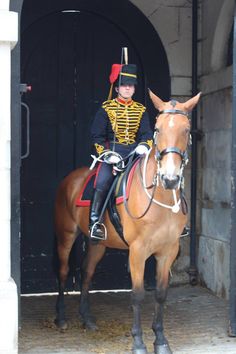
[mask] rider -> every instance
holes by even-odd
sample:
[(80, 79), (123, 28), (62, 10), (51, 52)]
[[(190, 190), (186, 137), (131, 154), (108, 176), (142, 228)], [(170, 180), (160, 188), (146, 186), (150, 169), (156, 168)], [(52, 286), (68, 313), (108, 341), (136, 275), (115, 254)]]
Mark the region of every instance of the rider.
[(141, 155), (146, 154), (152, 145), (152, 132), (150, 128), (149, 117), (145, 107), (132, 99), (137, 83), (137, 67), (133, 64), (113, 64), (110, 77), (111, 88), (109, 98), (111, 98), (113, 83), (117, 94), (117, 98), (105, 101), (96, 113), (91, 129), (92, 141), (95, 147), (96, 154), (100, 155), (107, 151), (106, 158), (99, 166), (99, 172), (97, 176), (93, 196), (91, 203), (89, 224), (90, 232), (90, 237), (99, 240), (103, 240), (105, 235), (103, 226), (98, 222), (101, 211), (108, 192), (114, 178), (112, 164), (118, 163), (119, 159), (115, 153), (118, 153), (122, 158), (126, 157), (129, 153), (135, 150), (136, 154)]

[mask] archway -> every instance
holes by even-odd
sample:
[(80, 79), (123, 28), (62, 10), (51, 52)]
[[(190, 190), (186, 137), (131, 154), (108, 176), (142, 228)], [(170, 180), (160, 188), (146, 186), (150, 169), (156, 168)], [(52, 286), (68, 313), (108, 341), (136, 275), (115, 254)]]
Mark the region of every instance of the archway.
[(234, 7), (235, 5), (233, 1), (227, 0), (222, 5), (220, 15), (218, 19), (213, 41), (211, 57), (211, 68), (215, 71), (222, 69), (227, 63), (226, 58), (227, 60), (227, 53), (229, 41), (230, 33), (232, 30)]
[[(129, 62), (137, 62), (139, 69), (139, 82), (136, 99), (147, 105), (153, 122), (156, 113), (147, 98), (147, 87), (150, 87), (164, 99), (170, 96), (170, 80), (166, 55), (158, 35), (143, 14), (129, 2), (121, 1), (114, 6), (110, 1), (55, 1), (33, 4), (30, 0), (25, 0), (22, 8), (21, 25), (21, 81), (32, 85), (32, 92), (23, 96), (24, 102), (28, 104), (31, 113), (30, 124), (30, 155), (22, 160), (21, 177), (21, 212), (22, 292), (43, 292), (56, 290), (55, 277), (52, 270), (53, 250), (53, 204), (56, 186), (63, 176), (76, 167), (89, 163), (90, 147), (89, 128), (95, 112), (100, 103), (107, 97), (109, 86), (107, 79), (111, 64), (120, 60), (120, 48), (126, 45), (129, 49)], [(94, 288), (128, 288), (126, 253), (108, 251), (95, 276)], [(25, 117), (23, 112), (22, 117), (22, 150), (25, 151)], [(129, 13), (129, 22), (124, 19), (124, 13)], [(117, 278), (111, 276), (115, 266)]]

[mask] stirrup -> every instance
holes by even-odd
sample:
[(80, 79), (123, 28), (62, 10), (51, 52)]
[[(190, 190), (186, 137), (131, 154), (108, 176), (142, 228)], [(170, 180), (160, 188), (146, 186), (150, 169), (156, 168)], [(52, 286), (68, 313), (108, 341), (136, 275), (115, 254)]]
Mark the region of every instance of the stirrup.
[[(90, 238), (92, 239), (94, 239), (98, 240), (103, 241), (107, 239), (107, 230), (105, 225), (104, 224), (97, 221), (97, 222), (94, 223), (90, 230)], [(100, 225), (98, 226), (104, 229), (104, 237), (100, 237), (93, 234), (94, 228), (96, 226)]]

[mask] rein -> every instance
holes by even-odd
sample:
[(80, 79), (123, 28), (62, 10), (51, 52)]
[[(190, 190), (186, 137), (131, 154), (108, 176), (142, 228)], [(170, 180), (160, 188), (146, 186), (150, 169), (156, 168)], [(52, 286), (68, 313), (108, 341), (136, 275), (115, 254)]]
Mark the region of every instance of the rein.
[[(146, 154), (143, 167), (143, 184), (144, 190), (147, 195), (151, 201), (158, 205), (162, 207), (167, 208), (172, 210), (172, 212), (177, 213), (179, 212), (180, 208), (181, 199), (180, 198), (177, 202), (176, 190), (172, 190), (173, 193), (174, 205), (168, 205), (160, 202), (154, 198), (153, 197), (148, 191), (148, 189), (151, 187), (146, 185), (146, 179), (147, 163), (151, 150), (151, 148), (147, 154)], [(157, 171), (154, 176), (153, 181), (153, 186), (157, 187), (159, 184), (159, 175), (158, 168), (157, 166)]]
[[(134, 219), (140, 219), (144, 217), (150, 208), (153, 201), (153, 200), (157, 185), (157, 183), (155, 183), (146, 188), (149, 188), (147, 189), (153, 188), (152, 194), (150, 196), (150, 200), (147, 207), (143, 213), (139, 216), (134, 216), (130, 211), (128, 207), (128, 199), (126, 195), (126, 190), (127, 178), (129, 173), (129, 169), (127, 173), (125, 171), (125, 177), (123, 183), (123, 196), (124, 204), (126, 211), (131, 218)], [(141, 161), (143, 159), (140, 159), (139, 163), (139, 167), (140, 167)], [(143, 183), (143, 180), (140, 172), (140, 176), (140, 177)], [(149, 152), (151, 150), (150, 148)], [(140, 169), (138, 170), (140, 171)]]

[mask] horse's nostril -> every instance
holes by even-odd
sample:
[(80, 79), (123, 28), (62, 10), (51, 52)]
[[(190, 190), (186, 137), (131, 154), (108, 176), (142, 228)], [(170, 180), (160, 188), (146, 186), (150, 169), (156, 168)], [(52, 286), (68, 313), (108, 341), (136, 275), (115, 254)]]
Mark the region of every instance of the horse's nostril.
[(161, 175), (161, 180), (162, 178), (163, 185), (165, 189), (175, 189), (178, 185), (180, 177), (177, 175)]
[(161, 176), (163, 180), (168, 181), (178, 181), (179, 180), (179, 176), (177, 175), (164, 175), (164, 174)]

